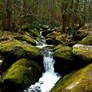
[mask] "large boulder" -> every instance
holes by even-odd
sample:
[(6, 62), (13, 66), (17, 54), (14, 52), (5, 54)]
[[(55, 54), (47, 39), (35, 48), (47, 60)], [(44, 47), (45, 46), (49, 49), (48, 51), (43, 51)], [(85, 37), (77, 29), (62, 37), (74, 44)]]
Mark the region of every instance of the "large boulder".
[(31, 84), (32, 84), (38, 80), (41, 75), (41, 69), (39, 65), (35, 62), (31, 60), (23, 58), (21, 59), (20, 59), (13, 64), (8, 70), (5, 75), (2, 76), (4, 76), (3, 79), (3, 84), (5, 88), (6, 91), (4, 92), (8, 91), (6, 92), (9, 92), (13, 90), (13, 92), (18, 92), (19, 89), (26, 87)]
[(92, 64), (89, 65), (81, 69), (71, 73), (72, 74), (69, 74), (65, 76), (58, 81), (56, 85), (51, 91), (52, 92), (92, 92)]
[(54, 49), (54, 57), (61, 58), (61, 60), (66, 60), (71, 61), (75, 59), (71, 56), (73, 55), (72, 52), (72, 48), (68, 46), (65, 46), (61, 44), (57, 45)]
[(55, 39), (56, 37), (61, 35), (61, 33), (59, 32), (54, 32), (50, 33), (45, 37), (50, 38), (51, 38)]
[(13, 62), (14, 64), (14, 61), (18, 60), (20, 58), (26, 57), (32, 59), (30, 60), (38, 61), (38, 57), (40, 62), (41, 59), (42, 61), (42, 56), (39, 49), (29, 44), (23, 43), (17, 40), (13, 40), (11, 41), (6, 43), (0, 44), (0, 53), (4, 58), (4, 60), (2, 64), (2, 70), (6, 70)]
[(55, 67), (56, 72), (58, 72), (63, 75), (64, 75), (73, 71), (73, 70), (80, 69), (80, 68), (85, 66), (85, 65), (89, 64), (89, 62), (85, 62), (75, 54), (73, 54), (72, 49), (72, 47), (61, 45), (63, 44), (60, 44), (55, 47), (54, 48), (54, 59), (56, 60)]
[(33, 45), (36, 45), (36, 40), (27, 32), (26, 31), (24, 35), (19, 34), (21, 35), (15, 36), (15, 39), (29, 43)]
[(92, 61), (92, 46), (89, 45), (77, 44), (73, 46), (73, 54), (74, 54), (80, 58), (82, 60), (86, 62), (91, 61)]
[(46, 39), (47, 37), (46, 42), (49, 44), (55, 44), (56, 45), (60, 43), (58, 42), (60, 41), (56, 40), (56, 37), (60, 36), (62, 34), (59, 32), (52, 32), (46, 35)]
[(61, 44), (69, 46), (73, 46), (77, 41), (75, 41), (73, 40), (73, 36), (71, 35), (66, 34), (62, 34), (59, 32), (53, 32), (51, 33), (46, 36), (47, 40), (47, 42), (53, 41), (51, 42), (54, 43), (56, 45), (61, 43)]
[(32, 35), (34, 37), (39, 37), (40, 33), (39, 30), (35, 29), (30, 29), (30, 35)]

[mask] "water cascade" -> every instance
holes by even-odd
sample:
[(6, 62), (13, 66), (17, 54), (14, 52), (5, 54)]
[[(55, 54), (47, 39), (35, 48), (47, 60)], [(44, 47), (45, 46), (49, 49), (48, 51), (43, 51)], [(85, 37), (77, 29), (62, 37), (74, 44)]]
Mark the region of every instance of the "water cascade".
[[(44, 69), (44, 73), (43, 73), (41, 78), (40, 78), (38, 82), (37, 82), (33, 85), (32, 85), (26, 90), (23, 91), (25, 92), (48, 92), (55, 86), (56, 82), (60, 79), (60, 75), (57, 73), (55, 73), (54, 68), (55, 60), (53, 58), (53, 53), (52, 49), (45, 48), (43, 52), (43, 59)], [(42, 38), (41, 42), (39, 41), (37, 41), (37, 47), (42, 48), (48, 46), (53, 46), (51, 45), (47, 45), (45, 39), (42, 35), (42, 32), (40, 32), (40, 37)]]

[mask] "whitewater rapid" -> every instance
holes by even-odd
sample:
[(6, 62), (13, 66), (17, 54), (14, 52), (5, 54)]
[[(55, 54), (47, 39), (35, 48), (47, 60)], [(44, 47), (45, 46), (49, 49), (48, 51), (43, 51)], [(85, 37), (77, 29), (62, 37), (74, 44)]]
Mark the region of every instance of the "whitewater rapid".
[(39, 81), (29, 87), (28, 89), (24, 90), (24, 92), (48, 92), (54, 87), (56, 83), (60, 78), (61, 76), (57, 73), (55, 73), (54, 67), (55, 61), (53, 57), (53, 50), (51, 49), (46, 48), (46, 46), (53, 46), (51, 45), (47, 45), (45, 39), (42, 35), (42, 32), (40, 32), (40, 37), (43, 39), (41, 41), (37, 41), (37, 47), (41, 48), (45, 47), (44, 51), (43, 52), (43, 57), (44, 71), (41, 78), (40, 77)]

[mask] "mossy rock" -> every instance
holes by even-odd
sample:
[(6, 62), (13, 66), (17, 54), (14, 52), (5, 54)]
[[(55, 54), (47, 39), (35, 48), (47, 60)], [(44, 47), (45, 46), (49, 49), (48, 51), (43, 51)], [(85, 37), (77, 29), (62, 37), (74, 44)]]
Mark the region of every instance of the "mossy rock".
[(86, 66), (86, 65), (90, 63), (88, 62), (82, 61), (84, 60), (80, 58), (76, 55), (72, 53), (72, 47), (67, 46), (60, 44), (55, 47), (54, 48), (54, 58), (56, 61), (55, 65), (54, 68), (55, 66), (55, 71), (58, 72), (63, 76), (68, 73), (72, 72), (73, 70), (80, 69), (82, 67)]
[(53, 41), (53, 44), (58, 45), (60, 42), (55, 38), (61, 35), (61, 33), (59, 32), (52, 32), (47, 35), (46, 36), (48, 42), (49, 40), (49, 39)]
[(49, 25), (44, 25), (42, 26), (43, 30), (45, 30), (49, 28)]
[(85, 29), (81, 28), (82, 29), (79, 29), (76, 33), (74, 37), (74, 40), (80, 41), (81, 40), (88, 35), (88, 33)]
[(61, 35), (61, 33), (59, 32), (53, 32), (49, 34), (45, 37), (50, 38), (54, 38), (55, 40), (56, 37)]
[(66, 36), (67, 38), (66, 34), (62, 34), (62, 35), (56, 37), (56, 41), (57, 39), (60, 43), (65, 45), (66, 43)]
[(16, 47), (20, 47), (24, 49), (24, 50), (33, 54), (36, 56), (40, 54), (41, 53), (37, 53), (39, 52), (37, 48), (31, 45), (23, 43), (17, 40), (13, 40), (11, 41), (6, 43), (0, 44), (0, 53), (3, 53), (8, 52), (12, 50)]
[[(7, 90), (8, 87), (8, 89), (12, 87), (11, 86), (15, 89), (12, 90), (16, 89), (14, 90), (22, 89), (20, 88), (26, 87), (30, 84), (32, 84), (38, 80), (41, 75), (41, 69), (39, 65), (35, 62), (24, 58), (20, 59), (13, 64), (8, 70), (4, 76), (3, 78), (4, 84)], [(15, 85), (16, 85), (16, 86), (12, 86)], [(17, 89), (15, 88), (17, 87)]]
[(91, 45), (92, 45), (92, 35), (88, 35), (88, 36), (82, 39), (78, 44)]
[(55, 40), (51, 38), (47, 38), (46, 41), (46, 43), (51, 45), (52, 44), (56, 44), (56, 41)]
[(24, 35), (15, 36), (15, 39), (22, 41), (25, 41), (25, 43), (30, 43), (28, 44), (36, 45), (36, 40), (27, 32), (26, 31)]
[(73, 36), (71, 35), (66, 34), (62, 34), (62, 35), (56, 37), (56, 40), (61, 44), (69, 46), (72, 46), (78, 42), (73, 40)]
[(73, 60), (72, 53), (72, 48), (68, 46), (65, 46), (60, 44), (58, 45), (54, 48), (54, 57), (60, 58), (64, 60), (69, 60), (69, 61)]
[(32, 59), (30, 60), (38, 61), (38, 57), (40, 59), (42, 56), (39, 49), (31, 45), (23, 43), (17, 40), (13, 40), (11, 41), (6, 43), (0, 44), (0, 54), (2, 54), (4, 58), (4, 62), (2, 64), (2, 70), (6, 70), (13, 62), (20, 58), (25, 57)]
[(34, 37), (38, 37), (40, 34), (39, 30), (34, 29), (30, 29), (30, 34)]
[(71, 73), (72, 74), (69, 74), (65, 76), (58, 81), (56, 85), (50, 92), (92, 92), (92, 64), (89, 65), (81, 69)]
[(53, 32), (49, 34), (45, 37), (53, 39), (56, 45), (59, 44), (68, 45), (66, 46), (71, 46), (75, 44), (77, 42), (72, 39), (73, 38), (72, 35), (64, 34), (59, 33), (61, 32)]
[(74, 54), (80, 58), (85, 61), (89, 61), (92, 60), (92, 46), (79, 44), (77, 44), (73, 46), (73, 52), (72, 50), (73, 54)]

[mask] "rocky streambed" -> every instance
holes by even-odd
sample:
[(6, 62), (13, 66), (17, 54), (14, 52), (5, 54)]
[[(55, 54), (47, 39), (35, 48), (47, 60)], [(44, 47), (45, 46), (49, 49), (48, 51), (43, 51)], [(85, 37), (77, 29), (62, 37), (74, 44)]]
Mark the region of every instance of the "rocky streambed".
[[(36, 47), (36, 39), (40, 39), (39, 35), (35, 35), (35, 37), (28, 32), (26, 32), (23, 34), (7, 32), (3, 32), (3, 34), (1, 34), (0, 41), (0, 60), (4, 62), (0, 62), (0, 92), (18, 92), (18, 91), (28, 87), (28, 86), (33, 84), (38, 81), (41, 76), (42, 76), (43, 68), (43, 56), (41, 52), (41, 48)], [(92, 66), (92, 36), (91, 34), (85, 37), (84, 37), (82, 32), (82, 35), (80, 35), (78, 33), (78, 37), (80, 37), (79, 41), (74, 41), (71, 36), (65, 34), (61, 34), (61, 33), (57, 31), (54, 31), (48, 32), (47, 35), (45, 30), (46, 43), (54, 45), (54, 47), (52, 47), (53, 51), (53, 56), (56, 61), (55, 66), (54, 64), (55, 70), (55, 72), (61, 73), (62, 77), (56, 84), (54, 88), (52, 88), (51, 92), (91, 92), (92, 90)], [(11, 89), (12, 87), (13, 89), (13, 90)], [(38, 34), (40, 33), (39, 31)], [(6, 35), (7, 33), (7, 37)]]

